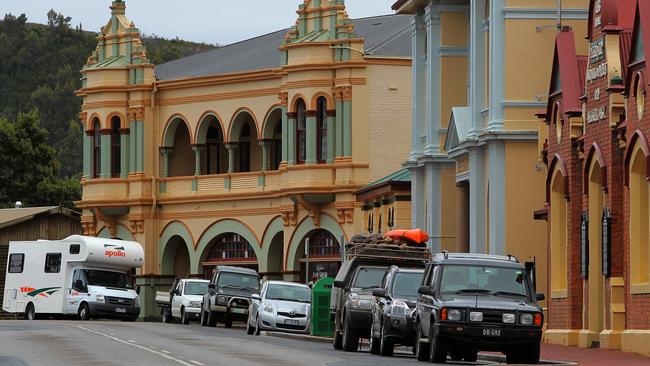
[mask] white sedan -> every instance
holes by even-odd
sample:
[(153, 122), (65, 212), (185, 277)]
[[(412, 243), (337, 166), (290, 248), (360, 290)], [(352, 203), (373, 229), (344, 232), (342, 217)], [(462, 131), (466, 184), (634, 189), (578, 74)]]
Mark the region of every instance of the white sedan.
[(263, 284), (259, 295), (255, 294), (249, 308), (249, 312), (247, 324), (247, 333), (259, 335), (261, 330), (266, 330), (299, 333), (309, 333), (311, 302), (311, 291), (309, 287), (303, 284), (279, 281), (268, 281)]

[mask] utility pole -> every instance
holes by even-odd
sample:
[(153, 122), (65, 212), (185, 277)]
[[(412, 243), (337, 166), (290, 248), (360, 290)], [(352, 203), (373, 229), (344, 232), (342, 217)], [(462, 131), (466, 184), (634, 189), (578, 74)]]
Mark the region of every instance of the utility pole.
[(306, 273), (305, 271), (306, 277), (306, 284), (308, 284), (311, 278), (310, 279), (309, 272), (309, 238), (306, 238), (305, 241), (305, 248), (306, 268)]

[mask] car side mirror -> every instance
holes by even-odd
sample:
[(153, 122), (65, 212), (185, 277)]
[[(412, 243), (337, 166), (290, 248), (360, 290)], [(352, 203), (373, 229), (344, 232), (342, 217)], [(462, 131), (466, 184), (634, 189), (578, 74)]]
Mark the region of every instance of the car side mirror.
[(386, 293), (384, 288), (374, 288), (372, 292), (373, 296), (377, 297), (381, 297), (382, 298), (386, 297)]
[(345, 285), (344, 281), (339, 280), (335, 280), (334, 283), (334, 287), (337, 288), (344, 288), (345, 286)]
[(536, 298), (537, 301), (541, 301), (545, 300), (545, 294), (541, 292), (538, 292), (535, 294)]
[(418, 288), (418, 293), (424, 295), (428, 295), (433, 296), (433, 288), (429, 286), (422, 286)]
[(208, 285), (208, 289), (214, 290), (216, 287), (213, 283), (211, 283)]
[(75, 281), (74, 285), (74, 289), (80, 291), (84, 291), (85, 289), (85, 287), (82, 280), (79, 279)]

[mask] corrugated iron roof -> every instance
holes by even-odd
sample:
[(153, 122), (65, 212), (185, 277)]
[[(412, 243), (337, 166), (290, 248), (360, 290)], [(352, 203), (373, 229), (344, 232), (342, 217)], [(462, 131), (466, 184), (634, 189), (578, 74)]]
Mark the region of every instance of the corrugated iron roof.
[(2, 229), (11, 226), (30, 220), (36, 216), (43, 214), (55, 214), (59, 213), (73, 217), (78, 218), (81, 214), (71, 210), (57, 206), (48, 206), (46, 207), (34, 207), (22, 208), (0, 209), (0, 229)]
[[(166, 80), (182, 78), (208, 76), (281, 67), (281, 54), (278, 49), (284, 40), (285, 35), (290, 29), (284, 29), (275, 32), (263, 35), (195, 55), (176, 60), (156, 66), (155, 73), (158, 80)], [(411, 57), (411, 36), (409, 31), (411, 26), (411, 15), (386, 15), (353, 20), (355, 34), (359, 37), (365, 39), (366, 52), (373, 56)]]

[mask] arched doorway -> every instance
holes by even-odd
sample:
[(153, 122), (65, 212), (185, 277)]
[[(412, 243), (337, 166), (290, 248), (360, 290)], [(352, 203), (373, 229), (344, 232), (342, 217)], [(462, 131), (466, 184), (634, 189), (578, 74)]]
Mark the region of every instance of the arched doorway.
[(191, 274), (190, 265), (190, 257), (185, 240), (180, 235), (173, 235), (168, 241), (163, 253), (161, 267), (162, 274), (167, 275), (172, 275), (183, 278)]
[(267, 168), (271, 170), (278, 170), (283, 157), (282, 134), (282, 108), (274, 108), (269, 114), (264, 125), (263, 138), (267, 143)]
[(268, 250), (267, 263), (267, 271), (266, 273), (267, 279), (276, 280), (282, 280), (283, 274), (284, 245), (284, 237), (283, 232), (278, 232), (273, 238), (270, 243)]
[(262, 162), (262, 157), (261, 148), (258, 143), (258, 135), (255, 120), (249, 112), (243, 110), (238, 113), (232, 122), (230, 142), (233, 146), (234, 159), (230, 161), (235, 165), (229, 168), (231, 172), (253, 172), (261, 170)]
[(602, 227), (601, 223), (606, 200), (605, 191), (603, 190), (604, 182), (604, 168), (595, 156), (591, 163), (588, 178), (588, 205), (589, 227), (588, 231), (589, 239), (589, 253), (587, 281), (588, 292), (587, 307), (584, 312), (587, 318), (585, 323), (589, 333), (587, 341), (583, 346), (591, 347), (599, 342), (599, 335), (604, 328), (604, 283), (602, 273)]
[[(294, 268), (300, 268), (299, 281), (305, 283), (310, 280), (313, 276), (324, 277), (335, 277), (341, 265), (341, 254), (339, 241), (335, 238), (333, 234), (324, 229), (316, 229), (311, 231), (306, 235), (302, 239), (297, 250), (296, 260), (297, 262)], [(309, 258), (305, 258), (305, 243), (309, 240)], [(309, 262), (309, 268), (307, 271), (307, 262)]]
[(257, 271), (259, 267), (256, 254), (250, 243), (242, 235), (231, 232), (227, 232), (219, 235), (211, 240), (206, 247), (206, 250), (202, 258), (201, 263), (205, 278), (211, 278), (215, 266), (220, 265), (225, 265), (249, 268), (253, 269)]

